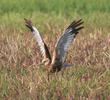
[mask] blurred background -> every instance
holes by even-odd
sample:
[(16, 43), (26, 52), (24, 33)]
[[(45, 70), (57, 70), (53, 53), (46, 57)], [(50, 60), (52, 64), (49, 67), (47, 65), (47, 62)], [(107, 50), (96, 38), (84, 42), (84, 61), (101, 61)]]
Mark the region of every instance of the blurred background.
[[(3, 23), (10, 24), (10, 26), (14, 25), (14, 27), (16, 22), (18, 26), (19, 24), (21, 26), (23, 22), (23, 17), (30, 18), (34, 21), (34, 23), (42, 24), (42, 22), (50, 22), (54, 23), (58, 22), (63, 24), (65, 23), (64, 20), (69, 20), (65, 22), (67, 23), (71, 23), (69, 22), (72, 21), (72, 20), (82, 18), (85, 22), (86, 25), (93, 29), (99, 27), (107, 28), (109, 27), (110, 13), (110, 1), (108, 0), (82, 0), (84, 1), (78, 0), (41, 0), (18, 0), (20, 1), (16, 0), (11, 1), (9, 0), (0, 0), (0, 24), (5, 24)], [(44, 25), (40, 26), (43, 27), (43, 26)], [(92, 26), (96, 25), (95, 26), (95, 27)]]
[[(0, 0), (0, 100), (110, 100), (110, 0)], [(30, 30), (26, 28), (24, 22), (24, 18), (31, 19), (34, 24), (38, 29), (44, 40), (47, 44), (52, 55), (55, 44), (65, 30), (72, 21), (75, 20), (83, 19), (84, 23), (84, 27), (76, 37), (75, 40), (67, 53), (66, 61), (74, 65), (74, 66), (64, 69), (59, 72), (55, 74), (48, 75), (48, 73), (41, 64), (42, 59), (40, 50)]]

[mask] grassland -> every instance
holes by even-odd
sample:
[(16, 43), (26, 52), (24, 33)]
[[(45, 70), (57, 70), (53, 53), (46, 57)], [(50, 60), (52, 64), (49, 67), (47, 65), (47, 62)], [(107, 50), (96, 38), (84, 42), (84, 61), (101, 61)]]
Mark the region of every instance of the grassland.
[[(110, 0), (84, 0), (82, 1), (78, 0), (72, 1), (74, 0), (39, 0), (41, 1), (35, 0), (13, 0), (13, 2), (8, 0), (1, 0), (0, 3), (0, 100), (109, 100), (110, 98), (110, 33), (110, 12)], [(55, 44), (57, 40), (61, 35), (69, 24), (74, 20), (78, 20), (81, 17), (84, 21), (84, 29), (79, 33), (69, 51), (66, 61), (75, 65), (69, 68), (62, 69), (62, 71), (55, 74), (48, 75), (47, 70), (46, 72), (41, 64), (42, 57), (41, 59), (41, 54), (39, 48), (30, 31), (25, 27), (23, 17), (30, 18), (37, 27), (48, 45), (51, 52), (52, 53)]]

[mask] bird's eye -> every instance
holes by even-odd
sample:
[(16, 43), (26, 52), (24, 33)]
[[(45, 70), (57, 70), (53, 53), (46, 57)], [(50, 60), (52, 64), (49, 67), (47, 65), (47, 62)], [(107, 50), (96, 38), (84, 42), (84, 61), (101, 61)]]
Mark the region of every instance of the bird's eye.
[(46, 61), (44, 60), (43, 59), (42, 64), (45, 64)]

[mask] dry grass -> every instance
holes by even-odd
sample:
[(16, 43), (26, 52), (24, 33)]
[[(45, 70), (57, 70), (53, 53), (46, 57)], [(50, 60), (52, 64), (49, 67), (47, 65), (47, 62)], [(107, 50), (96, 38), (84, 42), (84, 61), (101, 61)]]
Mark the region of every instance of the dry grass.
[[(36, 100), (34, 99), (41, 100), (75, 100), (79, 99), (82, 100), (109, 100), (110, 96), (110, 35), (104, 35), (102, 29), (96, 29), (93, 33), (89, 33), (86, 28), (82, 30), (80, 34), (79, 34), (68, 52), (67, 61), (75, 65), (69, 68), (63, 69), (62, 70), (62, 71), (55, 74), (51, 74), (48, 79), (48, 74), (41, 65), (41, 60), (42, 60), (40, 52), (38, 47), (30, 32), (28, 32), (21, 30), (19, 31), (15, 29), (5, 29), (6, 27), (5, 26), (1, 26), (0, 39), (0, 99), (4, 99), (13, 100), (13, 99), (20, 100)], [(43, 36), (45, 41), (46, 41), (50, 48), (49, 48), (51, 52), (52, 52), (54, 44), (56, 43), (56, 39), (58, 39), (63, 31), (65, 29), (59, 29), (59, 26), (54, 27), (47, 25), (47, 29), (48, 37), (45, 33)], [(48, 35), (50, 34), (55, 34), (53, 35)]]

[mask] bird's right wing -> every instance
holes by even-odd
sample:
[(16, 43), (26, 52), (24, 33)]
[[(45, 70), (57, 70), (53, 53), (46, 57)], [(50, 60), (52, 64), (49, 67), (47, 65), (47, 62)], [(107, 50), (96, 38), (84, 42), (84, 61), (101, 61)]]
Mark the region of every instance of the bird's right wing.
[(77, 21), (73, 21), (68, 27), (58, 41), (56, 45), (56, 53), (57, 51), (56, 56), (54, 59), (51, 60), (54, 61), (56, 59), (58, 59), (56, 58), (60, 56), (59, 60), (60, 58), (63, 64), (64, 63), (66, 55), (66, 50), (67, 52), (69, 48), (73, 41), (75, 37), (79, 32), (79, 30), (80, 30), (84, 27), (79, 25), (82, 25), (83, 21), (81, 19)]
[(25, 24), (31, 31), (33, 34), (40, 48), (42, 56), (43, 56), (45, 60), (47, 57), (50, 61), (51, 59), (51, 57), (47, 46), (43, 40), (40, 34), (39, 33), (39, 32), (36, 27), (32, 24), (31, 20), (29, 20), (25, 18), (24, 17)]

